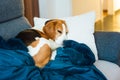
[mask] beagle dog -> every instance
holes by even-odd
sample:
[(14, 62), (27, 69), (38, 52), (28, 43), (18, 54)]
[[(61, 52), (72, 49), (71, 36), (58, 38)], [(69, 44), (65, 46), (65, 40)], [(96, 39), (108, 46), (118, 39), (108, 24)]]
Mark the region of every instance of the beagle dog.
[(63, 41), (67, 39), (67, 37), (68, 29), (66, 24), (64, 20), (57, 19), (54, 19), (46, 21), (44, 26), (43, 27), (42, 31), (34, 29), (27, 29), (19, 33), (19, 34), (15, 37), (20, 39), (24, 42), (27, 47), (29, 51), (29, 53), (33, 58), (35, 62), (35, 65), (39, 67), (44, 67), (49, 61), (51, 59), (52, 51), (61, 46), (62, 46)]

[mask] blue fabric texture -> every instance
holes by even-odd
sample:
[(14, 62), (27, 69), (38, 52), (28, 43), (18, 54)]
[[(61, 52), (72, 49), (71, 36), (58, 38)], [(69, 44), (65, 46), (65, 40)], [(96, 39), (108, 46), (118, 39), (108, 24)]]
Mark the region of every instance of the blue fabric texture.
[(42, 80), (40, 76), (41, 76), (40, 73), (39, 68), (35, 66), (33, 59), (27, 52), (27, 47), (18, 39), (11, 39), (7, 41), (3, 40), (2, 36), (1, 38), (0, 36), (0, 80)]
[(28, 50), (26, 46), (21, 40), (16, 38), (12, 38), (6, 41), (1, 37), (0, 38), (0, 48), (10, 50), (8, 49), (13, 50), (22, 50), (28, 52)]
[[(3, 40), (3, 38), (0, 38), (0, 80), (37, 80), (106, 80), (106, 78), (104, 76), (93, 64), (95, 62), (95, 58), (92, 52), (89, 47), (88, 48), (85, 44), (81, 44), (71, 40), (64, 41), (64, 47), (61, 47), (57, 49), (57, 55), (55, 59), (55, 60), (50, 61), (44, 68), (40, 68), (36, 67), (32, 57), (27, 53), (27, 49), (26, 47), (20, 40), (16, 39), (11, 39), (7, 41)], [(13, 48), (12, 46), (13, 44)]]
[(104, 76), (93, 64), (95, 61), (95, 57), (92, 52), (90, 48), (84, 44), (78, 43), (72, 40), (66, 40), (68, 41), (64, 41), (64, 47), (58, 48), (57, 51), (57, 55), (55, 59), (55, 60), (49, 62), (45, 67), (45, 68), (42, 69), (42, 73), (44, 80), (107, 80)]
[(98, 55), (99, 59), (109, 61), (119, 65), (120, 67), (120, 33), (118, 32), (96, 32), (95, 35), (95, 39), (98, 52)]

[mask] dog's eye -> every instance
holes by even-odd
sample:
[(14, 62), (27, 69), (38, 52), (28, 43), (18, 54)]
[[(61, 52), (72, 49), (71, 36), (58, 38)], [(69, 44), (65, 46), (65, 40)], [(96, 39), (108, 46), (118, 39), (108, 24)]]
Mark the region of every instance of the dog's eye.
[(62, 31), (58, 30), (57, 30), (61, 35), (62, 33)]

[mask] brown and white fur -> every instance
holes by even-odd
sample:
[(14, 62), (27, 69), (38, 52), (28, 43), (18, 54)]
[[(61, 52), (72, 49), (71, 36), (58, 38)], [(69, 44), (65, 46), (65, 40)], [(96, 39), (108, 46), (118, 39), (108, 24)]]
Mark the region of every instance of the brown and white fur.
[(51, 59), (52, 51), (61, 46), (62, 46), (63, 41), (67, 39), (68, 28), (67, 27), (65, 21), (58, 19), (54, 19), (52, 20), (48, 20), (43, 27), (43, 30), (42, 31), (34, 29), (27, 29), (19, 33), (16, 37), (16, 38), (20, 38), (26, 45), (28, 49), (30, 54), (33, 58), (35, 62), (35, 65), (39, 67), (44, 67), (49, 61)]

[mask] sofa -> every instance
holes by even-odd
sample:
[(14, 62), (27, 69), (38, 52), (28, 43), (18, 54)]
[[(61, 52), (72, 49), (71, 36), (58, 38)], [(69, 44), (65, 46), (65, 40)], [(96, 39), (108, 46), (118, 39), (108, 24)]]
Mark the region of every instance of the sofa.
[(21, 0), (5, 0), (7, 1), (1, 0), (0, 7), (0, 36), (5, 37), (3, 38), (8, 39), (15, 36), (16, 34), (23, 30), (27, 28), (30, 28), (31, 26), (28, 21), (24, 16), (24, 14), (23, 1)]
[(119, 80), (120, 78), (119, 76), (120, 72), (120, 49), (119, 44), (120, 46), (119, 42), (120, 43), (119, 37), (120, 39), (120, 33), (118, 32), (96, 32), (94, 33), (95, 39), (95, 40), (98, 52), (99, 60), (98, 59), (95, 63), (96, 67), (100, 69), (108, 79), (109, 80)]
[[(98, 59), (94, 64), (105, 76), (108, 80), (120, 80), (120, 75), (119, 77), (120, 71), (120, 33), (118, 32), (96, 32), (94, 33), (95, 41), (98, 53)], [(11, 39), (9, 38), (14, 38), (19, 32), (25, 29), (31, 28), (32, 27), (29, 23), (27, 19), (26, 19), (24, 15), (24, 11), (23, 0), (1, 0), (0, 7), (0, 36), (4, 38), (6, 40)]]

